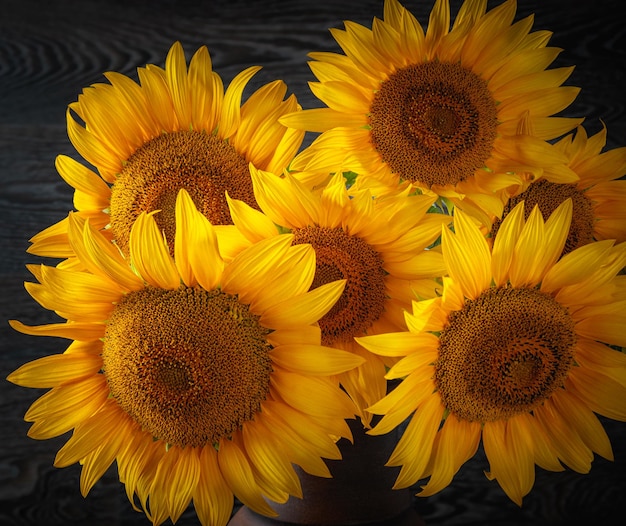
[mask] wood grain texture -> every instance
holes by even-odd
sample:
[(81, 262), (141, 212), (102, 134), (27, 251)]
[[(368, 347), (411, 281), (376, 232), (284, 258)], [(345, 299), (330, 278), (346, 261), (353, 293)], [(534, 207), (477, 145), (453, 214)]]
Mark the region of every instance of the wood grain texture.
[[(313, 79), (306, 62), (308, 52), (338, 50), (327, 28), (340, 27), (346, 18), (369, 26), (373, 16), (382, 16), (382, 0), (251, 1), (247, 0), (201, 2), (166, 0), (58, 0), (54, 3), (34, 0), (0, 0), (0, 237), (0, 426), (0, 526), (148, 525), (146, 517), (132, 510), (114, 470), (110, 470), (85, 499), (79, 494), (79, 466), (57, 469), (51, 463), (66, 437), (41, 442), (28, 438), (23, 414), (42, 391), (14, 386), (3, 379), (21, 364), (45, 355), (62, 351), (68, 343), (62, 340), (24, 336), (10, 329), (6, 320), (14, 318), (32, 324), (49, 322), (53, 317), (37, 305), (23, 289), (23, 281), (31, 278), (24, 265), (40, 261), (24, 252), (32, 235), (64, 217), (71, 208), (72, 190), (57, 176), (53, 160), (61, 153), (80, 159), (70, 144), (65, 129), (65, 109), (87, 85), (104, 81), (103, 72), (114, 69), (135, 78), (135, 69), (148, 63), (162, 64), (173, 41), (180, 40), (189, 57), (201, 45), (209, 46), (215, 69), (227, 83), (246, 66), (263, 65), (248, 89), (282, 77), (305, 108), (321, 105), (308, 90), (307, 82)], [(416, 499), (416, 507), (428, 525), (536, 525), (595, 524), (607, 526), (623, 523), (615, 516), (626, 514), (626, 424), (603, 419), (614, 449), (614, 463), (596, 457), (590, 474), (548, 473), (538, 469), (535, 487), (520, 509), (482, 475), (488, 464), (480, 454), (466, 464), (448, 488), (429, 499)], [(567, 84), (582, 87), (581, 94), (565, 115), (585, 117), (590, 133), (599, 130), (601, 120), (608, 126), (608, 148), (626, 145), (626, 33), (620, 0), (574, 2), (570, 0), (519, 1), (518, 17), (536, 13), (534, 28), (554, 31), (551, 44), (564, 49), (554, 66), (577, 65)], [(432, 3), (428, 0), (406, 0), (405, 5), (426, 23)], [(197, 525), (193, 510), (188, 510), (177, 524), (181, 526)]]

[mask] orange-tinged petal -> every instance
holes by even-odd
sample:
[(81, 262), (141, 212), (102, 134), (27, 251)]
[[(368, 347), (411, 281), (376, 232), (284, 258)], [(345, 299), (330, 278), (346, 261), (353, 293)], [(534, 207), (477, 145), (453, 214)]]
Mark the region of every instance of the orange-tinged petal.
[(150, 496), (151, 510), (155, 512), (154, 503), (162, 503), (166, 504), (167, 513), (175, 523), (191, 502), (192, 495), (199, 480), (201, 468), (197, 448), (189, 448), (171, 447), (162, 457), (154, 477), (152, 490)]
[(25, 421), (34, 422), (28, 432), (28, 436), (40, 440), (56, 437), (70, 430), (99, 410), (108, 398), (109, 393), (104, 375), (95, 375), (79, 381), (67, 383), (50, 390), (33, 403), (24, 416)]
[(611, 239), (587, 244), (573, 251), (566, 254), (550, 268), (543, 278), (541, 285), (541, 290), (547, 292), (553, 292), (565, 286), (572, 285), (582, 281), (598, 268), (605, 259), (614, 243)]
[(626, 347), (626, 332), (624, 328), (626, 325), (626, 313), (624, 310), (626, 301), (622, 301), (615, 305), (617, 312), (613, 313), (605, 313), (601, 315), (589, 316), (582, 320), (576, 323), (576, 333), (587, 338), (622, 347)]
[(383, 415), (379, 422), (367, 433), (373, 435), (379, 435), (388, 433), (405, 422), (408, 417), (429, 397), (433, 395), (434, 387), (431, 377), (425, 378), (421, 373), (415, 373), (407, 377), (392, 391), (383, 398), (366, 409), (370, 412)]
[(101, 209), (107, 208), (109, 205), (111, 190), (104, 180), (91, 170), (70, 157), (65, 155), (58, 155), (55, 161), (56, 168), (60, 176), (71, 186), (77, 190), (94, 197), (98, 199), (98, 203), (101, 205)]
[(574, 470), (580, 473), (588, 473), (591, 468), (591, 463), (593, 459), (593, 454), (591, 450), (574, 430), (571, 425), (557, 409), (552, 400), (547, 400), (544, 404), (534, 410), (534, 416), (548, 438), (552, 446), (560, 460)]
[(106, 327), (105, 323), (92, 323), (72, 322), (51, 324), (35, 326), (27, 326), (16, 320), (9, 320), (10, 326), (17, 331), (25, 334), (57, 337), (83, 341), (90, 341), (97, 340), (103, 337)]
[(102, 365), (102, 360), (99, 356), (82, 353), (74, 353), (70, 354), (58, 354), (43, 357), (23, 365), (6, 378), (13, 383), (26, 387), (37, 388), (46, 388), (55, 387), (67, 381), (78, 379), (98, 372)]
[(225, 480), (233, 492), (242, 503), (254, 511), (263, 515), (271, 517), (278, 515), (268, 504), (263, 498), (256, 482), (255, 483), (253, 472), (249, 461), (241, 447), (232, 440), (222, 439), (219, 444), (218, 459), (219, 468)]
[(522, 498), (529, 492), (533, 485), (535, 477), (533, 452), (531, 447), (533, 426), (531, 415), (520, 415), (505, 421), (485, 422), (483, 429), (483, 443), (490, 467), (490, 476), (496, 479), (505, 492), (518, 506), (522, 506)]
[(413, 416), (387, 463), (389, 466), (403, 465), (393, 487), (395, 489), (408, 487), (423, 477), (429, 462), (435, 437), (438, 431), (444, 412), (444, 408), (438, 396), (431, 396), (424, 401)]
[(341, 454), (335, 440), (329, 435), (328, 431), (314, 419), (294, 408), (279, 401), (269, 401), (264, 404), (263, 409), (271, 415), (273, 419), (282, 429), (288, 428), (297, 436), (296, 441), (305, 447), (310, 446), (316, 451), (318, 455), (327, 458), (336, 460), (341, 458)]
[(81, 460), (98, 447), (102, 442), (107, 440), (114, 435), (119, 427), (121, 417), (119, 407), (113, 399), (109, 399), (108, 403), (103, 406), (100, 411), (78, 425), (75, 430), (72, 436), (68, 441), (57, 453), (54, 463), (55, 467), (66, 467)]
[(218, 462), (217, 451), (211, 446), (204, 446), (200, 454), (200, 461), (201, 465), (200, 476), (193, 495), (193, 500), (197, 515), (202, 524), (209, 524), (217, 526), (226, 526), (231, 516), (234, 503), (233, 493), (222, 475)]
[[(284, 493), (285, 497), (282, 501), (286, 501), (289, 495), (294, 495), (302, 499), (302, 491), (299, 480), (288, 458), (285, 454), (281, 444), (270, 430), (265, 427), (260, 419), (258, 422), (251, 422), (243, 427), (243, 441), (246, 452), (251, 462), (262, 476), (266, 483), (267, 487)], [(282, 502), (274, 498), (272, 499), (277, 502)]]
[(417, 494), (423, 497), (430, 496), (447, 487), (462, 465), (476, 454), (481, 439), (481, 425), (476, 422), (470, 422), (456, 418), (452, 413), (446, 419), (436, 438), (432, 461), (433, 465), (431, 477), (426, 485), (422, 486), (422, 491)]
[(594, 452), (609, 460), (614, 460), (613, 454), (609, 438), (601, 423), (593, 412), (573, 393), (569, 391), (557, 391), (551, 399), (555, 406), (555, 408), (570, 425), (573, 430), (578, 434), (586, 445)]

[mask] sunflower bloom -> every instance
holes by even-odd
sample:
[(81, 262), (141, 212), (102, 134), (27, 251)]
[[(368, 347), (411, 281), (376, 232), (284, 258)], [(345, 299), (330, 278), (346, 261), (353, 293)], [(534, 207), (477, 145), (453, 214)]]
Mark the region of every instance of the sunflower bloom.
[(544, 31), (531, 32), (532, 16), (513, 23), (517, 2), (510, 0), (487, 12), (483, 0), (465, 0), (451, 29), (449, 0), (437, 0), (432, 11), (426, 33), (413, 15), (396, 0), (385, 0), (383, 20), (375, 18), (371, 29), (349, 21), (345, 22), (345, 30), (331, 29), (331, 33), (344, 53), (312, 52), (310, 66), (318, 81), (310, 83), (311, 90), (327, 107), (306, 110), (280, 119), (289, 126), (321, 133), (309, 148), (298, 156), (293, 165), (297, 171), (308, 172), (311, 166), (332, 168), (338, 163), (360, 175), (356, 183), (374, 188), (376, 194), (403, 182), (451, 199), (455, 204), (479, 212), (500, 215), (502, 203), (497, 194), (509, 187), (525, 186), (533, 178), (545, 177), (557, 182), (575, 182), (575, 175), (562, 164), (564, 156), (547, 141), (562, 136), (583, 120), (553, 116), (570, 105), (580, 91), (577, 87), (561, 86), (573, 71), (571, 67), (546, 70), (561, 50), (547, 46), (551, 33)]
[[(238, 73), (225, 91), (220, 75), (213, 71), (210, 55), (206, 47), (200, 47), (187, 66), (182, 46), (177, 42), (169, 49), (164, 68), (151, 64), (138, 69), (139, 84), (122, 74), (111, 72), (104, 74), (110, 83), (89, 86), (67, 110), (68, 137), (80, 155), (97, 169), (97, 173), (69, 157), (62, 155), (57, 158), (56, 167), (62, 178), (74, 189), (74, 205), (80, 217), (89, 218), (92, 225), (103, 230), (127, 254), (131, 226), (140, 213), (162, 210), (155, 220), (165, 232), (173, 252), (174, 205), (179, 188), (186, 189), (202, 213), (215, 225), (232, 224), (224, 196), (225, 191), (254, 206), (254, 198), (247, 164), (282, 173), (300, 147), (305, 132), (288, 129), (277, 121), (280, 116), (300, 109), (293, 94), (285, 100), (286, 84), (279, 80), (267, 84), (255, 91), (242, 105), (242, 93), (248, 82), (261, 67), (250, 67)], [(66, 218), (31, 238), (29, 252), (43, 256), (69, 258), (74, 255), (67, 239), (68, 222)]]
[[(603, 151), (606, 144), (606, 127), (589, 138), (584, 127), (579, 126), (576, 132), (568, 135), (556, 143), (556, 147), (567, 156), (569, 168), (575, 172), (580, 179), (575, 183), (557, 183), (542, 179), (533, 183), (524, 191), (510, 198), (504, 208), (503, 218), (521, 201), (525, 201), (526, 216), (537, 204), (543, 216), (549, 216), (565, 199), (571, 199), (573, 204), (572, 222), (564, 250), (567, 253), (581, 246), (594, 241), (609, 239), (614, 239), (619, 242), (626, 241), (626, 180), (621, 179), (626, 173), (626, 147), (615, 148), (608, 151)], [(496, 218), (491, 226), (491, 238), (497, 234), (501, 220)]]
[[(339, 172), (321, 192), (309, 190), (295, 177), (289, 174), (282, 178), (251, 167), (255, 196), (263, 214), (236, 200), (229, 200), (237, 231), (244, 233), (247, 243), (279, 235), (275, 225), (294, 236), (293, 244), (311, 244), (316, 254), (316, 266), (312, 289), (337, 279), (346, 279), (345, 289), (339, 300), (327, 314), (320, 319), (323, 344), (348, 351), (366, 360), (362, 366), (339, 375), (340, 382), (361, 410), (360, 416), (363, 423), (369, 426), (372, 414), (364, 410), (386, 394), (385, 368), (392, 362), (366, 351), (354, 341), (353, 337), (405, 329), (403, 312), (410, 307), (415, 294), (425, 297), (434, 297), (437, 285), (435, 279), (445, 271), (441, 252), (426, 249), (439, 238), (442, 223), (448, 223), (451, 217), (428, 212), (435, 199), (428, 196), (403, 193), (373, 199), (367, 190), (349, 196), (343, 176)], [(234, 227), (225, 227), (222, 232)]]
[(17, 369), (7, 379), (23, 387), (52, 388), (31, 406), (24, 419), (33, 423), (28, 436), (43, 440), (73, 430), (72, 436), (59, 451), (54, 462), (58, 468), (81, 462), (81, 491), (84, 496), (115, 460), (132, 506), (140, 504), (155, 526), (170, 518), (174, 523), (192, 500), (202, 525), (223, 526), (229, 521), (235, 496), (256, 512), (268, 515), (276, 514), (266, 501), (285, 502), (289, 495), (302, 495), (294, 463), (313, 475), (331, 476), (322, 458), (340, 458), (334, 439), (351, 436), (345, 418), (354, 418), (357, 409), (333, 377), (363, 363), (353, 354), (321, 345), (318, 321), (343, 293), (344, 281), (334, 281), (308, 292), (315, 273), (315, 253), (309, 245), (292, 246), (292, 236), (278, 236), (253, 245), (227, 263), (220, 257), (212, 224), (195, 207), (189, 194), (181, 189), (175, 205), (176, 231), (174, 258), (152, 214), (141, 213), (130, 233), (130, 264), (99, 230), (76, 214), (69, 214), (69, 242), (86, 270), (41, 266), (31, 268), (39, 283), (26, 283), (28, 291), (41, 305), (58, 313), (66, 322), (30, 327), (13, 320), (12, 327), (26, 334), (54, 336), (73, 340), (64, 353), (40, 358)]
[(535, 464), (547, 470), (562, 471), (565, 465), (578, 472), (588, 473), (595, 453), (612, 461), (611, 443), (595, 413), (626, 422), (626, 355), (610, 347), (626, 345), (626, 282), (618, 274), (626, 264), (626, 243), (616, 245), (612, 240), (593, 242), (560, 257), (570, 225), (572, 204), (568, 199), (545, 222), (536, 206), (526, 221), (522, 202), (504, 220), (492, 250), (480, 230), (462, 211), (455, 212), (455, 234), (444, 228), (441, 247), (448, 271), (441, 298), (414, 303), (413, 313), (406, 313), (408, 331), (358, 338), (360, 344), (374, 353), (401, 358), (388, 374), (388, 378), (402, 378), (401, 385), (369, 410), (385, 415), (371, 433), (385, 433), (408, 418), (409, 422), (388, 463), (402, 466), (395, 486), (406, 487), (429, 476), (419, 495), (429, 496), (447, 486), (462, 464), (474, 455), (481, 440), (489, 463), (488, 477), (497, 481), (508, 496), (519, 505), (534, 484)]

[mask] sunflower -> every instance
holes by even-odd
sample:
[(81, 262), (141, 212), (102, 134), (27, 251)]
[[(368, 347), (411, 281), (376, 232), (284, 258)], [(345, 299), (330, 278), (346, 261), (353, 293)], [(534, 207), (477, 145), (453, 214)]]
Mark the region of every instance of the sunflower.
[(212, 225), (195, 207), (187, 191), (180, 190), (175, 207), (176, 228), (175, 257), (171, 256), (153, 214), (141, 213), (131, 231), (129, 247), (131, 265), (91, 221), (69, 214), (68, 240), (86, 270), (42, 266), (31, 268), (39, 283), (26, 283), (28, 292), (44, 307), (57, 312), (66, 322), (30, 327), (13, 320), (12, 327), (26, 334), (54, 336), (74, 340), (63, 354), (48, 356), (22, 366), (7, 378), (12, 382), (26, 387), (52, 388), (31, 406), (24, 419), (33, 423), (28, 436), (44, 440), (73, 430), (72, 436), (59, 451), (54, 462), (58, 468), (81, 462), (81, 491), (84, 496), (115, 460), (118, 464), (119, 476), (134, 507), (138, 501), (154, 525), (171, 518), (174, 523), (192, 500), (203, 525), (224, 526), (232, 513), (234, 495), (256, 512), (268, 515), (276, 514), (264, 498), (284, 503), (290, 495), (302, 495), (292, 463), (317, 476), (331, 476), (322, 458), (340, 458), (336, 437), (351, 437), (345, 418), (355, 418), (355, 406), (333, 377), (363, 363), (358, 356), (321, 345), (318, 321), (343, 293), (344, 281), (333, 281), (308, 292), (315, 274), (315, 253), (309, 245), (292, 246), (293, 235), (278, 236), (256, 243), (227, 263), (220, 258)]
[[(385, 372), (391, 361), (368, 352), (354, 341), (353, 337), (405, 329), (403, 312), (410, 307), (415, 294), (425, 297), (433, 297), (438, 284), (435, 279), (445, 271), (441, 252), (427, 249), (439, 238), (442, 224), (452, 220), (449, 216), (428, 212), (435, 198), (422, 195), (409, 195), (405, 192), (373, 199), (367, 190), (349, 196), (344, 177), (339, 171), (321, 192), (308, 189), (293, 175), (287, 173), (283, 178), (251, 167), (255, 195), (262, 213), (237, 200), (229, 199), (235, 225), (249, 243), (279, 235), (276, 226), (292, 235), (294, 244), (311, 244), (316, 254), (316, 266), (312, 289), (338, 279), (346, 280), (345, 289), (337, 303), (319, 322), (324, 345), (346, 350), (365, 359), (364, 365), (339, 375), (339, 380), (361, 411), (360, 418), (369, 427), (372, 415), (364, 409), (386, 394)], [(230, 227), (226, 227), (219, 231), (221, 236)]]
[[(280, 79), (260, 87), (241, 105), (242, 94), (252, 76), (261, 68), (256, 66), (241, 71), (224, 91), (222, 79), (212, 68), (211, 58), (206, 47), (202, 47), (195, 53), (187, 67), (182, 46), (177, 41), (168, 52), (164, 69), (150, 64), (138, 70), (139, 84), (118, 72), (105, 73), (108, 82), (89, 86), (67, 109), (67, 129), (70, 140), (81, 156), (97, 169), (98, 173), (68, 156), (59, 155), (55, 164), (61, 177), (74, 189), (74, 205), (80, 217), (89, 218), (92, 225), (105, 230), (105, 235), (115, 240), (122, 251), (127, 254), (131, 227), (140, 212), (162, 211), (155, 219), (170, 241), (170, 248), (173, 254), (174, 203), (180, 187), (187, 190), (200, 210), (216, 225), (232, 223), (224, 195), (226, 191), (254, 207), (254, 200), (248, 167), (249, 162), (263, 169), (282, 172), (300, 148), (305, 132), (288, 129), (278, 122), (279, 116), (299, 110), (295, 95), (284, 100), (287, 86)], [(32, 237), (29, 252), (43, 256), (69, 258), (74, 255), (67, 240), (68, 218)]]
[[(510, 198), (504, 208), (503, 218), (521, 201), (525, 201), (527, 216), (534, 205), (538, 205), (544, 217), (550, 215), (560, 203), (569, 198), (573, 204), (572, 222), (564, 250), (564, 254), (593, 241), (608, 239), (614, 239), (620, 242), (626, 241), (626, 180), (621, 179), (626, 173), (626, 147), (615, 148), (608, 151), (603, 151), (606, 144), (606, 127), (589, 138), (584, 127), (579, 126), (575, 133), (570, 134), (556, 143), (556, 147), (567, 156), (569, 168), (577, 174), (580, 179), (575, 183), (557, 183), (542, 179), (533, 183), (524, 191)], [(490, 232), (492, 239), (497, 233), (502, 219), (496, 218), (491, 225)]]
[(626, 346), (626, 282), (618, 274), (626, 263), (626, 245), (609, 240), (590, 243), (560, 258), (570, 224), (572, 204), (570, 199), (560, 205), (545, 223), (537, 206), (525, 221), (523, 202), (517, 205), (503, 222), (492, 250), (480, 230), (462, 210), (455, 213), (455, 234), (444, 228), (441, 247), (448, 270), (441, 297), (414, 303), (412, 314), (407, 312), (408, 331), (358, 338), (359, 343), (374, 353), (401, 358), (388, 374), (388, 378), (403, 379), (398, 387), (369, 410), (385, 415), (371, 433), (384, 434), (409, 418), (407, 426), (387, 464), (402, 466), (395, 487), (406, 487), (423, 478), (430, 477), (419, 495), (427, 497), (447, 486), (462, 464), (475, 454), (481, 440), (489, 463), (488, 478), (496, 479), (506, 494), (519, 505), (534, 483), (534, 464), (551, 471), (563, 471), (563, 463), (579, 473), (588, 473), (595, 453), (609, 460), (613, 458), (609, 439), (595, 413), (626, 422), (626, 355), (610, 346)]
[(449, 0), (436, 0), (425, 34), (417, 19), (396, 0), (385, 0), (383, 20), (374, 18), (372, 30), (347, 20), (344, 31), (334, 28), (330, 30), (344, 54), (328, 52), (312, 52), (310, 66), (318, 81), (310, 83), (311, 91), (328, 107), (309, 109), (283, 117), (280, 121), (291, 127), (321, 133), (306, 151), (301, 152), (293, 163), (293, 169), (307, 173), (311, 167), (332, 167), (338, 163), (359, 174), (357, 184), (373, 187), (377, 194), (402, 182), (433, 192), (477, 213), (500, 215), (503, 204), (497, 193), (509, 187), (525, 186), (533, 178), (544, 177), (557, 182), (575, 182), (575, 175), (562, 164), (563, 154), (547, 142), (568, 132), (583, 120), (553, 116), (570, 105), (579, 92), (579, 88), (560, 85), (571, 75), (572, 67), (546, 70), (561, 50), (547, 46), (551, 33), (544, 31), (531, 32), (533, 16), (513, 23), (517, 2), (510, 0), (487, 12), (483, 0), (465, 0), (451, 30)]

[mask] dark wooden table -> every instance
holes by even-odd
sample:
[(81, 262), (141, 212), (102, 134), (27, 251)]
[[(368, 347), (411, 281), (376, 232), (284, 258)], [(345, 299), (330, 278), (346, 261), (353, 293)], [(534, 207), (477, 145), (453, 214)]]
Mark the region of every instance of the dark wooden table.
[[(34, 0), (0, 0), (0, 278), (0, 526), (148, 525), (147, 519), (130, 507), (115, 471), (111, 469), (84, 500), (79, 494), (79, 466), (57, 469), (52, 466), (55, 453), (68, 437), (45, 441), (29, 440), (23, 414), (42, 391), (20, 388), (5, 381), (6, 375), (23, 363), (51, 353), (61, 352), (68, 343), (62, 340), (24, 336), (10, 329), (6, 320), (15, 318), (34, 325), (52, 320), (23, 290), (23, 280), (31, 280), (24, 264), (40, 262), (25, 252), (29, 237), (65, 216), (71, 207), (71, 190), (54, 171), (54, 158), (61, 153), (78, 158), (66, 136), (65, 109), (88, 84), (104, 81), (103, 72), (111, 69), (134, 77), (136, 68), (147, 63), (162, 64), (172, 42), (180, 39), (188, 55), (206, 43), (217, 71), (227, 84), (237, 72), (250, 65), (264, 66), (251, 83), (252, 88), (281, 77), (306, 108), (321, 105), (308, 91), (307, 81), (314, 80), (306, 64), (306, 52), (338, 50), (327, 28), (340, 27), (346, 18), (370, 26), (373, 16), (382, 16), (382, 0), (294, 0), (193, 2), (186, 0), (58, 0), (54, 3)], [(487, 481), (482, 472), (488, 465), (480, 455), (464, 466), (450, 487), (433, 497), (416, 500), (415, 506), (428, 525), (525, 525), (590, 524), (606, 526), (624, 523), (618, 518), (626, 513), (626, 423), (605, 421), (615, 454), (614, 463), (596, 457), (590, 474), (537, 472), (536, 485), (520, 509), (505, 496), (496, 483)], [(555, 31), (550, 44), (564, 49), (554, 66), (577, 65), (567, 84), (584, 88), (567, 115), (586, 117), (589, 132), (597, 132), (602, 119), (608, 127), (608, 147), (626, 145), (626, 30), (619, 0), (573, 0), (519, 1), (518, 16), (536, 13), (534, 28)], [(432, 4), (430, 0), (408, 0), (404, 3), (425, 23)], [(177, 522), (181, 526), (198, 524), (192, 509)]]

